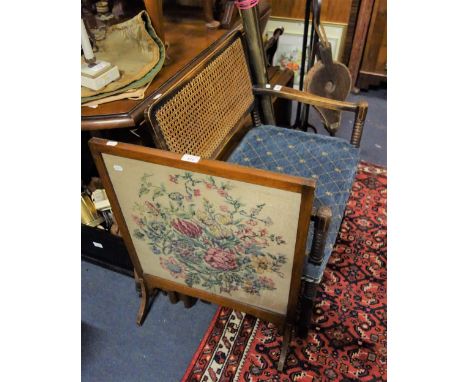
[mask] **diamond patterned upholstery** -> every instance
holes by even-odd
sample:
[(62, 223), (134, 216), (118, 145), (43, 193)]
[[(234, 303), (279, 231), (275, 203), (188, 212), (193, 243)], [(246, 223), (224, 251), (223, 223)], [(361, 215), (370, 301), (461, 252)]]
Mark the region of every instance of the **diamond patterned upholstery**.
[[(332, 210), (333, 215), (326, 242), (324, 253), (324, 260), (320, 266), (314, 265), (307, 262), (303, 275), (308, 279), (318, 283), (321, 279), (335, 242), (352, 185), (359, 160), (359, 149), (352, 146), (343, 139), (314, 134), (267, 125), (262, 125), (249, 131), (230, 156), (227, 162), (293, 175), (317, 179), (317, 185), (314, 203), (314, 207), (329, 206)], [(307, 247), (309, 254), (313, 237), (313, 224), (310, 225)]]

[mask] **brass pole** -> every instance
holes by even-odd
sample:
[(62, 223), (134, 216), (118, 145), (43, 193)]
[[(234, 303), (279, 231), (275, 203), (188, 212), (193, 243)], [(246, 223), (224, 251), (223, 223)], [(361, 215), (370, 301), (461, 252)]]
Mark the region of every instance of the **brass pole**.
[[(248, 50), (254, 77), (257, 85), (266, 85), (268, 82), (265, 54), (263, 46), (259, 23), (258, 7), (256, 5), (248, 9), (239, 9), (246, 37)], [(271, 125), (275, 125), (275, 118), (271, 98), (270, 96), (261, 96), (260, 100), (261, 106), (261, 110), (265, 123)]]

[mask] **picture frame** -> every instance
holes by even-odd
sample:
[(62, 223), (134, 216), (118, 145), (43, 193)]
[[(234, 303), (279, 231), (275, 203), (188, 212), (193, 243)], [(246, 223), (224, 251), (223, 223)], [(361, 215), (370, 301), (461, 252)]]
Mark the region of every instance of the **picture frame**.
[(92, 138), (89, 144), (94, 159), (142, 289), (142, 297), (137, 323), (141, 324), (145, 316), (151, 291), (157, 289), (180, 293), (245, 312), (280, 326), (291, 325), (295, 320), (315, 185), (314, 180), (297, 177), (211, 160), (133, 145)]
[[(273, 59), (273, 65), (293, 70), (294, 74), (294, 86), (298, 88), (301, 61), (302, 55), (302, 45), (304, 29), (304, 21), (300, 19), (277, 17), (270, 17), (265, 29), (264, 41), (267, 41), (272, 36), (275, 29), (284, 27), (284, 31), (279, 40), (278, 48)], [(341, 61), (343, 54), (347, 30), (347, 23), (328, 22), (324, 21), (320, 23), (324, 26), (326, 34), (332, 50), (332, 57), (334, 61)], [(309, 47), (309, 43), (308, 41), (306, 52), (308, 55)]]

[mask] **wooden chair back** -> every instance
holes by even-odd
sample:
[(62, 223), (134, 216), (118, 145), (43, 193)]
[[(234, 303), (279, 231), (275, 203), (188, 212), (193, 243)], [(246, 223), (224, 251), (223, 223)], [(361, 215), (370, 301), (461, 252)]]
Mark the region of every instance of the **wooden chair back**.
[(204, 158), (217, 158), (234, 135), (243, 127), (245, 119), (254, 109), (254, 98), (250, 71), (241, 32), (236, 30), (226, 39), (218, 43), (209, 54), (196, 65), (189, 73), (185, 73), (175, 86), (168, 92), (156, 96), (155, 102), (147, 109), (145, 116), (152, 128), (153, 137), (157, 148), (183, 154), (185, 153), (200, 156)]

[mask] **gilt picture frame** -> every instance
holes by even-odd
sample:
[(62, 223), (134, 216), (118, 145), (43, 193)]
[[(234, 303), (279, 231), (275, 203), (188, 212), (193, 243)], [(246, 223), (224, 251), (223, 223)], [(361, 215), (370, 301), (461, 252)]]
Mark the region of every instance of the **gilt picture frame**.
[(298, 302), (308, 229), (312, 207), (315, 181), (211, 160), (189, 156), (187, 162), (180, 154), (94, 138), (90, 142), (90, 148), (137, 275), (148, 289), (159, 289), (181, 293), (245, 312), (279, 325), (294, 321)]

